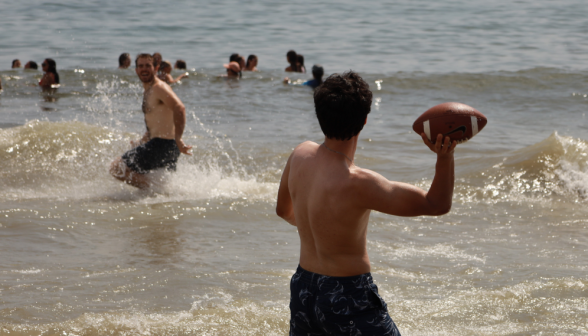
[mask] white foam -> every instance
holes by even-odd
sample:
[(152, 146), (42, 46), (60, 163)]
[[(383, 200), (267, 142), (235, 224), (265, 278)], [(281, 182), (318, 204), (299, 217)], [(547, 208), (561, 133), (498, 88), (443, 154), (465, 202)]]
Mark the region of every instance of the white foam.
[(554, 171), (560, 181), (565, 191), (569, 193), (576, 194), (583, 199), (588, 198), (588, 170), (584, 172), (577, 162), (572, 163), (565, 160), (561, 160), (559, 166), (559, 168)]
[(40, 269), (32, 268), (33, 269), (23, 270), (11, 270), (12, 273), (25, 274), (36, 274), (41, 273), (41, 271)]

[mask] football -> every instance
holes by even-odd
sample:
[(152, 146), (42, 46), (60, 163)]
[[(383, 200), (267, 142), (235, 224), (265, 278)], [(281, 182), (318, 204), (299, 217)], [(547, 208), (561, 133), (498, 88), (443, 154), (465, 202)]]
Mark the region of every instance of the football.
[(456, 102), (447, 102), (432, 107), (417, 118), (413, 125), (413, 130), (419, 135), (424, 132), (429, 140), (435, 144), (438, 134), (442, 134), (444, 139), (448, 135), (452, 141), (455, 140), (460, 144), (470, 139), (482, 130), (487, 123), (487, 118), (479, 111), (467, 105)]

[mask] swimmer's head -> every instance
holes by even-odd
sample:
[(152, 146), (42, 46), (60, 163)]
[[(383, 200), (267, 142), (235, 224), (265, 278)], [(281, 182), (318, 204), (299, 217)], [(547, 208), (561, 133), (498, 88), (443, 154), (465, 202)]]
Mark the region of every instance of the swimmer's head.
[(252, 54), (248, 56), (246, 64), (246, 68), (254, 67), (257, 66), (258, 60), (257, 56)]
[(302, 66), (304, 66), (304, 56), (300, 54), (297, 54), (297, 63), (301, 65)]
[(237, 61), (234, 61), (238, 63), (241, 70), (245, 68), (246, 63), (243, 57), (239, 55), (236, 60)]
[(237, 60), (237, 59), (240, 55), (238, 53), (234, 53), (230, 55), (229, 62), (232, 62)]
[(49, 58), (46, 58), (42, 64), (42, 65), (47, 72), (55, 72), (56, 70), (56, 63), (53, 59)]
[(25, 64), (24, 69), (36, 69), (34, 70), (38, 69), (38, 65), (37, 63), (33, 61), (30, 61)]
[(19, 59), (14, 59), (12, 62), (12, 66), (13, 70), (15, 68), (19, 68), (21, 67), (21, 63)]
[(240, 72), (241, 70), (240, 65), (236, 62), (234, 61), (227, 64), (222, 65), (227, 69), (227, 75), (230, 77), (239, 77)]
[(327, 138), (339, 140), (348, 140), (359, 134), (366, 122), (367, 116), (370, 112), (372, 100), (372, 94), (367, 83), (356, 72), (351, 71), (341, 74), (333, 74), (326, 79), (322, 85), (315, 90), (314, 95), (315, 110), (321, 129)]
[(153, 59), (153, 64), (156, 68), (161, 65), (162, 59), (162, 55), (159, 53), (157, 52), (152, 55)]
[(314, 78), (322, 81), (322, 78), (324, 74), (324, 70), (322, 66), (317, 64), (314, 64), (312, 68), (312, 73)]
[(126, 69), (127, 68), (131, 65), (131, 58), (129, 53), (122, 53), (119, 57), (119, 67), (122, 68)]
[(165, 60), (166, 61), (162, 61), (160, 66), (159, 71), (161, 71), (167, 73), (171, 73), (172, 67), (171, 68), (171, 63), (169, 61)]
[(287, 57), (287, 61), (291, 64), (296, 63), (297, 61), (297, 55), (295, 51), (293, 50), (289, 50), (286, 55)]
[(186, 62), (183, 60), (177, 60), (174, 66), (175, 69), (185, 70), (187, 67)]

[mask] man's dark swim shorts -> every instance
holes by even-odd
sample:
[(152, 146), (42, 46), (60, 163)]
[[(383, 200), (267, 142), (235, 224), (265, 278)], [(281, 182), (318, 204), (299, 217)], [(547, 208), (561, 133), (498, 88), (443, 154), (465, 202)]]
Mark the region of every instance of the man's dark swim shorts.
[(377, 286), (373, 283), (371, 273), (348, 277), (330, 277), (307, 271), (298, 266), (296, 273), (292, 277), (290, 286), (291, 290), (290, 311), (291, 309), (290, 335), (377, 335), (400, 336), (398, 329), (388, 313), (386, 304), (378, 293)]
[(147, 142), (132, 149), (125, 153), (122, 157), (123, 162), (133, 171), (141, 174), (145, 174), (152, 170), (163, 168), (175, 171), (177, 162), (180, 152), (174, 139), (153, 138)]

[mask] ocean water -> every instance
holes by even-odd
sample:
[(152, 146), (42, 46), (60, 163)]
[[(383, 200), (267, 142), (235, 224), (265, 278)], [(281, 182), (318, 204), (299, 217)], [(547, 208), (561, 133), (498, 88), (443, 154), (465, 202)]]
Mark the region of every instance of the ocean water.
[[(306, 67), (321, 63), (328, 74), (353, 69), (361, 74), (374, 92), (372, 111), (360, 138), (355, 164), (377, 171), (390, 179), (428, 187), (433, 176), (435, 158), (411, 129), (414, 119), (433, 105), (454, 100), (473, 106), (488, 117), (489, 123), (479, 135), (456, 149), (456, 182), (452, 212), (442, 217), (399, 218), (372, 212), (368, 235), (368, 247), (374, 279), (403, 335), (588, 335), (588, 41), (588, 10), (582, 1), (485, 1), (307, 2), (233, 1), (164, 3), (96, 1), (12, 2), (0, 4), (0, 76), (4, 88), (0, 97), (0, 335), (286, 335), (289, 328), (289, 280), (298, 263), (299, 239), (295, 228), (275, 216), (275, 198), (282, 169), (292, 149), (303, 140), (323, 141), (309, 88), (283, 85), (282, 78), (307, 79), (309, 74), (285, 74), (285, 53), (291, 48), (305, 55)], [(107, 173), (110, 162), (145, 132), (140, 104), (143, 90), (134, 70), (116, 70), (119, 53), (157, 52), (167, 60), (186, 59), (190, 76), (172, 87), (187, 109), (186, 143), (194, 145), (193, 156), (181, 156), (177, 171), (150, 191), (140, 191), (116, 181)], [(41, 91), (36, 85), (42, 72), (9, 68), (13, 58), (40, 63), (48, 56), (56, 60), (62, 84), (56, 91)], [(229, 81), (218, 77), (231, 53), (258, 54), (260, 71)]]

